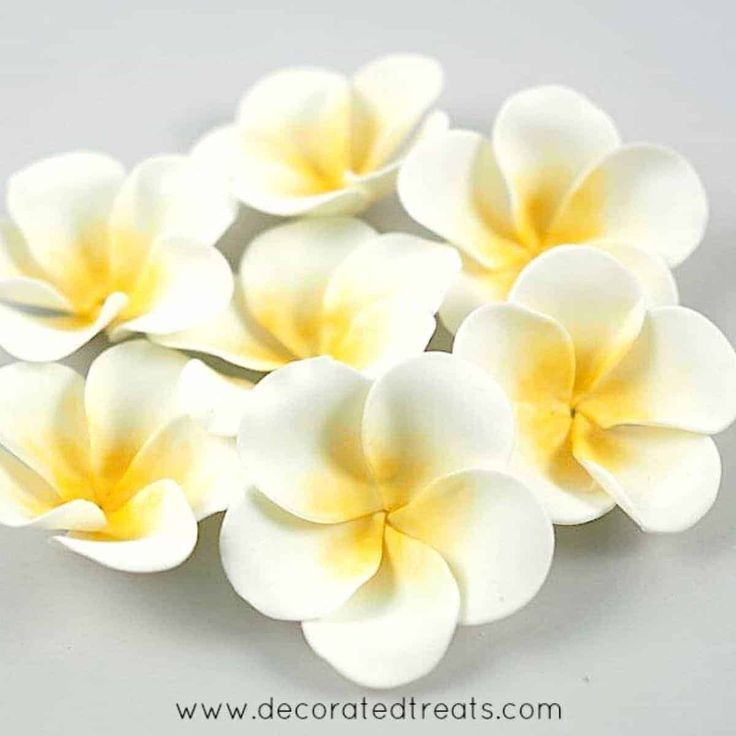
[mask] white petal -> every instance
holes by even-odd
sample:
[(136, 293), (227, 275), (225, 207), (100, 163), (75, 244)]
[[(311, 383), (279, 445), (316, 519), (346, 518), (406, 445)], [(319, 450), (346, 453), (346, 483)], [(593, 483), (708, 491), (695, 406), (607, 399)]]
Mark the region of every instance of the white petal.
[[(675, 266), (685, 260), (701, 241), (707, 223), (708, 211), (706, 195), (698, 176), (687, 161), (674, 151), (645, 144), (632, 144), (618, 149), (605, 158), (586, 175), (563, 205), (549, 237), (559, 243), (601, 239), (628, 244), (661, 255), (670, 266)], [(580, 222), (583, 218), (588, 224), (588, 233), (580, 231)], [(578, 232), (580, 236), (569, 235)]]
[(54, 361), (70, 355), (113, 322), (127, 304), (127, 297), (119, 292), (108, 296), (97, 315), (89, 318), (68, 314), (47, 312), (0, 304), (0, 344), (8, 353), (21, 360), (36, 362)]
[(609, 116), (585, 97), (571, 89), (558, 86), (544, 86), (525, 90), (514, 95), (505, 102), (496, 119), (493, 136), (494, 151), (513, 193), (515, 216), (523, 238), (530, 241), (543, 240), (548, 226), (563, 198), (579, 175), (598, 159), (617, 147), (620, 141), (615, 127)]
[(277, 619), (302, 620), (327, 615), (343, 604), (377, 569), (381, 561), (384, 521), (384, 515), (380, 513), (337, 524), (317, 524), (300, 519), (284, 511), (254, 489), (250, 489), (228, 509), (222, 526), (220, 545), (223, 565), (229, 580), (239, 595), (264, 614)]
[(437, 480), (408, 504), (389, 515), (389, 522), (393, 528), (432, 547), (446, 560), (457, 582), (461, 597), (459, 621), (464, 624), (480, 624), (507, 616), (524, 606), (535, 596), (546, 577), (552, 560), (554, 537), (552, 526), (543, 508), (532, 493), (517, 479), (504, 473), (482, 470), (466, 470)]
[(240, 455), (255, 487), (284, 509), (306, 520), (331, 523), (344, 521), (381, 510), (381, 500), (366, 466), (361, 440), (361, 419), (369, 382), (355, 370), (327, 358), (317, 358), (291, 363), (261, 380), (248, 395), (238, 440)]
[(560, 322), (570, 335), (574, 343), (576, 360), (576, 393), (581, 393), (589, 388), (614, 365), (639, 332), (644, 315), (644, 301), (643, 292), (634, 276), (611, 256), (597, 249), (578, 246), (557, 247), (543, 254), (530, 263), (519, 276), (509, 296), (510, 301), (542, 313)]
[(436, 61), (428, 57), (415, 54), (397, 54), (381, 57), (361, 67), (352, 78), (353, 103), (352, 122), (352, 171), (363, 173), (375, 170), (392, 158), (408, 135), (417, 125), (421, 117), (438, 96), (442, 88), (443, 80), (442, 68)]
[(388, 509), (402, 505), (436, 478), (460, 470), (473, 467), (487, 467), (506, 463), (512, 448), (514, 431), (512, 410), (500, 387), (479, 368), (459, 358), (443, 353), (427, 353), (406, 361), (387, 372), (375, 382), (366, 401), (363, 423), (363, 444), (374, 475), (381, 484)]
[(182, 371), (179, 386), (181, 402), (191, 417), (201, 424), (209, 433), (229, 437), (236, 437), (249, 392), (254, 384), (248, 380), (224, 375), (212, 369), (200, 360), (190, 360)]
[(133, 457), (155, 432), (182, 413), (179, 396), (178, 383), (181, 372), (188, 359), (184, 356), (141, 340), (134, 340), (106, 349), (90, 366), (84, 391), (86, 412), (90, 426), (91, 446), (96, 469), (103, 475), (116, 480), (124, 473)]
[(467, 131), (456, 130), (432, 138), (416, 146), (407, 157), (400, 170), (398, 181), (398, 194), (403, 205), (412, 218), (444, 239), (449, 241), (487, 267), (503, 267), (523, 256), (524, 252), (516, 242), (506, 182), (499, 168), (490, 143), (480, 135)]
[(369, 226), (356, 219), (336, 218), (320, 220), (304, 220), (276, 227), (258, 236), (247, 248), (241, 264), (240, 275), (247, 306), (254, 319), (297, 357), (307, 357), (322, 354), (321, 333), (325, 290), (337, 266), (352, 252), (362, 245), (374, 239), (376, 234)]
[(442, 557), (430, 547), (386, 527), (383, 561), (377, 574), (355, 593), (345, 605), (327, 618), (304, 622), (302, 626), (306, 639), (313, 649), (344, 676), (365, 687), (386, 688), (408, 683), (430, 672), (438, 663), (446, 651), (455, 629), (459, 608), (459, 594), (456, 582)]
[(72, 535), (53, 537), (57, 542), (77, 553), (110, 568), (130, 572), (155, 572), (169, 569), (181, 564), (191, 553), (197, 540), (197, 523), (183, 493), (176, 483), (169, 480), (161, 480), (143, 489), (124, 506), (108, 515), (108, 523), (104, 530), (96, 533), (76, 533)]
[(574, 444), (576, 457), (617, 502), (646, 532), (677, 532), (687, 529), (701, 519), (713, 504), (719, 487), (721, 472), (720, 458), (713, 440), (702, 435), (656, 427), (621, 426), (602, 431), (588, 421), (578, 421), (576, 425)]
[(216, 128), (202, 136), (193, 147), (190, 153), (191, 159), (198, 165), (205, 168), (231, 185), (238, 169), (240, 150), (237, 126), (233, 125), (229, 125)]
[(736, 353), (720, 330), (702, 315), (685, 307), (657, 307), (648, 314), (638, 338), (621, 361), (592, 393), (580, 402), (579, 409), (604, 427), (621, 424), (641, 424), (672, 427), (707, 434), (714, 434), (723, 430), (736, 419)]

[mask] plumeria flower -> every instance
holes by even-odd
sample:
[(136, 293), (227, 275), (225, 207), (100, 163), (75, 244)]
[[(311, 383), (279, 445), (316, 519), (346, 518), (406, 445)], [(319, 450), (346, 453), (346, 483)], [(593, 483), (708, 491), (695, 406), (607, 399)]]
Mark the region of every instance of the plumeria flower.
[(239, 283), (229, 308), (198, 326), (169, 335), (157, 336), (153, 339), (165, 345), (214, 355), (234, 364), (259, 371), (269, 371), (295, 360), (327, 354), (360, 370), (375, 373), (400, 360), (423, 351), (436, 328), (435, 314), (461, 265), (455, 249), (402, 233), (380, 235), (360, 220), (345, 218), (316, 218), (287, 223), (261, 234), (246, 249), (240, 266)]
[(293, 67), (272, 74), (259, 81), (242, 99), (235, 124), (213, 130), (197, 144), (191, 154), (216, 170), (230, 182), (235, 195), (249, 206), (278, 216), (355, 214), (394, 189), (397, 168), (405, 149), (418, 140), (448, 129), (447, 115), (438, 111), (421, 120), (442, 89), (443, 73), (436, 61), (419, 55), (403, 54), (382, 57), (362, 67), (349, 79), (336, 72), (313, 67)]
[(308, 644), (345, 676), (367, 687), (391, 687), (414, 680), (430, 671), (443, 656), (457, 624), (480, 624), (507, 616), (526, 604), (538, 591), (547, 574), (553, 551), (552, 526), (541, 505), (524, 485), (501, 470), (512, 448), (514, 431), (511, 407), (498, 385), (474, 365), (444, 353), (426, 353), (401, 363), (372, 382), (350, 367), (324, 357), (295, 362), (265, 377), (248, 394), (238, 440), (240, 454), (254, 484), (227, 511), (221, 534), (222, 559), (230, 582), (241, 596), (269, 617), (301, 621)]
[(150, 572), (172, 568), (188, 557), (197, 540), (197, 520), (224, 509), (233, 494), (246, 486), (233, 441), (209, 435), (180, 408), (178, 385), (187, 357), (139, 339), (107, 349), (92, 364), (86, 381), (70, 368), (59, 364), (17, 363), (0, 369), (0, 522), (10, 526), (24, 526), (67, 531), (54, 539), (72, 551), (112, 568), (133, 572)]
[(606, 114), (581, 95), (564, 87), (549, 86), (525, 90), (510, 97), (501, 108), (490, 141), (477, 133), (456, 129), (421, 144), (409, 155), (399, 174), (398, 192), (403, 205), (413, 218), (459, 248), (463, 255), (464, 269), (441, 311), (442, 320), (453, 332), (465, 316), (480, 304), (504, 300), (521, 270), (542, 253), (559, 245), (584, 243), (607, 251), (636, 274), (654, 304), (677, 304), (677, 291), (670, 269), (683, 261), (701, 241), (707, 219), (707, 201), (701, 182), (687, 161), (673, 151), (647, 144), (622, 145), (614, 124)]
[(43, 160), (13, 175), (8, 184), (7, 207), (11, 220), (0, 223), (0, 345), (15, 357), (30, 361), (51, 361), (69, 355), (105, 328), (114, 338), (133, 332), (152, 333), (169, 332), (187, 327), (223, 308), (232, 294), (232, 277), (224, 257), (212, 246), (235, 217), (236, 205), (218, 180), (184, 157), (162, 156), (142, 162), (126, 177), (122, 164), (102, 154), (71, 153)]
[(720, 331), (702, 315), (680, 306), (649, 307), (636, 279), (610, 255), (590, 247), (567, 246), (543, 254), (523, 271), (512, 289), (507, 303), (484, 306), (473, 312), (462, 324), (455, 339), (454, 352), (483, 368), (503, 386), (514, 403), (518, 428), (517, 448), (510, 467), (536, 491), (556, 523), (575, 524), (598, 518), (617, 504), (646, 532), (677, 532), (697, 523), (714, 502), (720, 482), (720, 458), (711, 435), (725, 429), (736, 417), (736, 354)]

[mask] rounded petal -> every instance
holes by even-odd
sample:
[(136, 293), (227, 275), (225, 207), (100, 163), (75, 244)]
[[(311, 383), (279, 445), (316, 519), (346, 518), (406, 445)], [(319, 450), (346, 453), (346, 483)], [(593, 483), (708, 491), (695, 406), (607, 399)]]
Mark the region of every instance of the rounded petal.
[(146, 332), (156, 334), (169, 333), (184, 329), (202, 322), (226, 308), (233, 293), (233, 277), (226, 259), (217, 249), (191, 241), (173, 239), (158, 242), (154, 252), (113, 331), (113, 336), (133, 332)]
[(712, 439), (702, 435), (659, 427), (623, 426), (602, 430), (586, 419), (576, 421), (574, 447), (576, 457), (626, 512), (643, 530), (653, 532), (678, 532), (689, 528), (703, 517), (715, 500), (720, 482), (721, 472), (720, 456)]
[(530, 263), (519, 276), (509, 296), (510, 301), (546, 315), (558, 321), (569, 333), (574, 343), (576, 363), (576, 380), (575, 391), (578, 395), (589, 389), (617, 362), (639, 332), (645, 312), (643, 293), (634, 276), (611, 256), (595, 248), (576, 246), (555, 248), (543, 254)]
[(325, 291), (336, 268), (348, 255), (362, 245), (375, 238), (375, 231), (360, 220), (342, 218), (319, 220), (303, 220), (276, 227), (258, 236), (248, 247), (241, 262), (240, 277), (247, 306), (255, 321), (297, 357), (311, 357), (322, 353), (321, 336)]
[(438, 96), (442, 88), (444, 75), (441, 66), (434, 59), (416, 54), (395, 54), (381, 57), (361, 67), (352, 78), (352, 172), (365, 173), (379, 168), (393, 157), (406, 138), (417, 125), (421, 117)]
[(189, 414), (194, 419), (209, 433), (227, 437), (236, 437), (249, 392), (254, 384), (248, 380), (224, 375), (212, 369), (200, 360), (190, 360), (182, 371), (179, 386), (181, 402)]
[(667, 149), (645, 144), (632, 144), (615, 150), (589, 171), (563, 204), (550, 232), (550, 241), (558, 243), (604, 240), (620, 242), (660, 255), (672, 267), (684, 261), (701, 241), (707, 223), (708, 213), (707, 199), (702, 183), (689, 163), (680, 155)]
[(437, 478), (462, 469), (505, 464), (512, 449), (514, 428), (511, 406), (499, 386), (479, 368), (459, 358), (443, 353), (426, 353), (401, 363), (377, 379), (367, 397), (363, 422), (363, 443), (368, 461), (383, 491), (386, 508), (398, 508)]
[(238, 444), (241, 458), (256, 488), (281, 507), (306, 520), (327, 523), (342, 522), (380, 510), (382, 506), (378, 492), (366, 466), (361, 440), (361, 419), (369, 383), (360, 373), (328, 358), (316, 358), (292, 363), (265, 377), (249, 393), (239, 433)]
[(533, 244), (544, 240), (547, 228), (562, 200), (580, 174), (601, 157), (616, 148), (620, 142), (615, 126), (607, 114), (582, 95), (571, 89), (559, 86), (544, 86), (525, 90), (515, 94), (504, 103), (496, 119), (493, 136), (494, 150), (511, 189), (516, 220), (522, 239)]
[(93, 461), (98, 473), (112, 480), (119, 479), (141, 447), (160, 429), (182, 413), (178, 388), (181, 371), (188, 360), (185, 356), (141, 340), (135, 340), (112, 347), (103, 352), (90, 366), (84, 391), (84, 401), (89, 422)]
[(106, 524), (106, 518), (104, 512), (93, 502), (82, 499), (76, 499), (62, 504), (46, 512), (34, 517), (26, 517), (20, 516), (10, 520), (3, 519), (2, 523), (11, 526), (31, 527), (55, 530), (94, 531), (103, 529)]
[(239, 167), (239, 159), (240, 151), (238, 131), (236, 125), (228, 125), (216, 128), (202, 136), (192, 148), (190, 155), (191, 159), (198, 165), (209, 170), (231, 185)]
[(603, 427), (624, 424), (637, 424), (677, 428), (707, 434), (714, 434), (728, 427), (736, 418), (736, 353), (720, 330), (705, 317), (687, 308), (674, 306), (655, 308), (648, 314), (640, 333), (627, 354), (589, 396), (582, 398), (579, 409)]
[(507, 616), (524, 606), (535, 596), (547, 576), (552, 560), (554, 541), (552, 525), (544, 509), (533, 494), (517, 479), (504, 473), (484, 470), (465, 470), (439, 479), (405, 506), (392, 513), (387, 520), (393, 528), (433, 548), (446, 560), (458, 584), (461, 598), (459, 622), (463, 624), (480, 624)]
[(402, 204), (412, 218), (444, 239), (449, 241), (486, 266), (495, 268), (504, 267), (524, 256), (524, 250), (516, 243), (506, 182), (499, 168), (490, 143), (480, 135), (469, 131), (454, 130), (421, 143), (410, 152), (400, 170), (398, 180), (398, 193)]
[(460, 598), (456, 582), (442, 557), (429, 547), (387, 526), (382, 563), (376, 575), (360, 588), (347, 603), (328, 617), (302, 623), (303, 631), (310, 646), (344, 676), (365, 687), (386, 688), (405, 684), (427, 674), (438, 664), (447, 648), (455, 630), (459, 610)]
[(0, 345), (9, 353), (18, 359), (34, 362), (45, 362), (58, 360), (72, 354), (115, 320), (127, 304), (127, 297), (119, 292), (108, 296), (97, 314), (91, 317), (86, 317), (60, 313), (40, 312), (3, 304), (0, 304)]
[(197, 523), (183, 493), (173, 481), (161, 480), (144, 488), (119, 509), (107, 515), (107, 526), (102, 531), (87, 533), (79, 532), (66, 536), (58, 536), (53, 538), (68, 549), (110, 568), (128, 572), (155, 572), (170, 569), (179, 565), (191, 554), (197, 539)]
[(339, 607), (367, 580), (376, 572), (381, 560), (384, 523), (384, 515), (379, 513), (337, 524), (318, 524), (300, 519), (284, 511), (254, 489), (249, 489), (228, 509), (222, 526), (220, 546), (224, 570), (237, 593), (264, 614), (277, 619), (304, 620), (327, 615)]

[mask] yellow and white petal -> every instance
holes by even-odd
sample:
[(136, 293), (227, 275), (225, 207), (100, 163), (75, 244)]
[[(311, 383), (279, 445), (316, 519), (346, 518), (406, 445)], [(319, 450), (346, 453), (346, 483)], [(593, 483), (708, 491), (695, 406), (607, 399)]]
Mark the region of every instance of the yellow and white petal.
[(499, 168), (490, 142), (478, 134), (469, 131), (455, 130), (420, 143), (409, 153), (400, 170), (398, 180), (398, 193), (402, 204), (412, 218), (444, 239), (455, 245), (487, 267), (501, 268), (523, 256), (524, 251), (516, 242), (509, 197), (506, 182)]
[(546, 315), (558, 321), (570, 334), (575, 348), (576, 370), (575, 394), (579, 395), (588, 390), (617, 362), (633, 341), (640, 329), (645, 312), (645, 301), (642, 290), (633, 274), (606, 252), (589, 247), (567, 246), (549, 250), (534, 260), (522, 271), (509, 295), (510, 301)]
[(574, 437), (574, 449), (576, 457), (626, 512), (643, 530), (653, 532), (678, 532), (689, 528), (702, 518), (715, 501), (721, 477), (721, 464), (717, 448), (710, 437), (673, 429), (657, 427), (623, 426), (603, 430), (581, 417), (576, 423)]
[(203, 322), (226, 308), (233, 293), (233, 277), (228, 264), (221, 252), (214, 248), (194, 241), (174, 238), (158, 241), (155, 250), (130, 296), (129, 302), (112, 331), (114, 339), (131, 332), (145, 332), (153, 334), (164, 334), (178, 331)]
[(403, 362), (378, 378), (368, 394), (363, 421), (363, 445), (373, 473), (381, 485), (386, 507), (391, 510), (404, 504), (438, 477), (466, 468), (505, 465), (512, 450), (514, 425), (511, 407), (500, 386), (478, 367), (455, 356), (437, 352), (424, 354)]
[(366, 224), (356, 219), (334, 218), (298, 221), (276, 227), (258, 236), (248, 247), (241, 262), (240, 278), (248, 309), (253, 319), (297, 357), (310, 357), (322, 353), (323, 302), (328, 284), (337, 266), (353, 251), (376, 237), (375, 231)]
[(172, 480), (160, 480), (142, 489), (122, 507), (108, 514), (105, 528), (97, 532), (78, 532), (65, 536), (58, 536), (53, 539), (65, 547), (81, 555), (113, 569), (136, 573), (161, 571), (176, 567), (189, 557), (197, 541), (197, 524), (184, 494)]
[(485, 470), (464, 470), (437, 480), (405, 506), (390, 514), (387, 521), (395, 529), (439, 552), (448, 564), (458, 584), (461, 600), (459, 619), (460, 624), (479, 624), (503, 618), (524, 606), (534, 597), (545, 580), (552, 561), (554, 538), (552, 525), (544, 509), (532, 492), (518, 480), (508, 474)]
[(453, 636), (459, 612), (460, 597), (456, 581), (442, 557), (427, 545), (387, 527), (382, 562), (377, 574), (363, 585), (346, 604), (325, 618), (303, 622), (302, 627), (307, 641), (317, 654), (326, 660), (342, 675), (365, 687), (382, 688), (395, 687), (415, 680), (429, 673), (441, 660)]
[(237, 435), (248, 394), (253, 386), (252, 381), (222, 374), (214, 370), (199, 360), (190, 360), (181, 373), (179, 388), (182, 405), (191, 417), (201, 425), (207, 432), (220, 436), (233, 437)]
[(599, 239), (624, 243), (658, 254), (672, 267), (684, 261), (701, 241), (708, 219), (707, 198), (701, 181), (686, 159), (671, 150), (646, 144), (632, 144), (620, 148), (598, 162), (576, 186), (562, 206), (549, 234), (550, 241), (556, 243), (591, 241)]
[(118, 480), (139, 450), (157, 431), (182, 413), (178, 385), (181, 372), (187, 361), (186, 356), (142, 340), (134, 340), (109, 348), (96, 358), (90, 367), (84, 391), (84, 401), (90, 428), (90, 437), (93, 461), (98, 474), (110, 480)]
[(542, 244), (548, 227), (560, 204), (578, 177), (595, 162), (620, 144), (618, 133), (610, 117), (584, 96), (571, 89), (559, 86), (544, 86), (525, 90), (514, 95), (505, 102), (496, 119), (493, 136), (494, 151), (512, 192), (514, 212), (521, 239), (533, 246)]
[[(26, 466), (37, 473), (56, 493), (61, 500), (84, 499), (92, 500), (94, 496), (90, 475), (88, 429), (84, 409), (84, 379), (71, 369), (57, 364), (41, 364), (16, 363), (0, 369), (0, 444)], [(45, 504), (51, 501), (50, 495), (44, 492)], [(31, 482), (24, 472), (24, 484)], [(34, 484), (34, 490), (40, 490), (40, 485)], [(45, 505), (36, 510), (47, 510)]]
[(113, 322), (122, 311), (127, 303), (127, 297), (120, 293), (114, 293), (108, 296), (97, 314), (87, 317), (70, 314), (36, 310), (29, 308), (0, 304), (0, 345), (9, 353), (18, 359), (34, 362), (45, 362), (58, 360), (73, 353)]
[(96, 286), (108, 278), (108, 235), (107, 226), (113, 202), (124, 178), (124, 169), (120, 163), (102, 154), (79, 152), (60, 155), (42, 160), (13, 175), (8, 182), (7, 204), (9, 213), (24, 235), (31, 254), (52, 282), (72, 300), (84, 300), (89, 285)]
[(271, 502), (262, 494), (251, 488), (232, 504), (225, 515), (220, 536), (220, 549), (224, 568), (230, 582), (238, 594), (261, 612), (273, 618), (302, 621), (327, 615), (339, 607), (367, 580), (376, 572), (381, 561), (383, 540), (384, 514), (379, 513), (336, 524), (318, 524), (295, 517)]
[(375, 512), (382, 508), (381, 498), (370, 474), (363, 452), (360, 423), (370, 382), (352, 368), (327, 358), (315, 358), (291, 363), (263, 378), (249, 393), (238, 437), (240, 455), (254, 486), (272, 501), (293, 514), (307, 520), (323, 523), (337, 523)]
[(579, 409), (601, 426), (608, 427), (621, 424), (636, 424), (669, 427), (712, 435), (728, 427), (736, 418), (736, 353), (720, 330), (704, 316), (690, 309), (675, 306), (655, 308), (649, 312), (639, 335), (627, 354), (592, 393), (580, 402)]
[(366, 173), (378, 169), (391, 159), (431, 105), (441, 92), (444, 76), (441, 66), (432, 58), (416, 54), (396, 54), (385, 56), (372, 61), (359, 69), (352, 78), (352, 132), (351, 170), (357, 173)]
[(190, 152), (191, 159), (198, 165), (209, 170), (214, 175), (231, 185), (239, 167), (239, 160), (240, 150), (238, 129), (236, 125), (232, 124), (215, 128), (204, 135), (195, 143)]

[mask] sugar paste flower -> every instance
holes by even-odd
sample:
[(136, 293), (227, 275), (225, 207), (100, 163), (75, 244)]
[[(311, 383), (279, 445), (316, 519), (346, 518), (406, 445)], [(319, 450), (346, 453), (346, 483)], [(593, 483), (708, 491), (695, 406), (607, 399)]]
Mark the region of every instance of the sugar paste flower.
[(151, 572), (175, 567), (189, 555), (197, 540), (197, 520), (224, 509), (233, 493), (246, 486), (233, 441), (209, 435), (180, 408), (178, 383), (187, 357), (139, 339), (111, 347), (93, 362), (86, 381), (69, 367), (58, 364), (17, 363), (0, 369), (0, 522), (12, 526), (26, 526), (68, 531), (53, 538), (71, 550), (107, 566), (131, 572)]
[(372, 383), (359, 372), (326, 357), (295, 362), (268, 375), (249, 392), (239, 435), (239, 450), (254, 486), (229, 508), (222, 526), (221, 549), (225, 570), (236, 591), (261, 612), (275, 618), (301, 621), (310, 646), (345, 676), (369, 687), (393, 687), (424, 675), (441, 659), (457, 624), (477, 624), (498, 619), (516, 611), (534, 596), (547, 575), (553, 549), (553, 529), (541, 505), (525, 486), (502, 470), (513, 444), (513, 419), (510, 405), (497, 384), (475, 366), (445, 353), (426, 353), (399, 364)]
[(647, 144), (622, 144), (612, 120), (583, 96), (567, 88), (550, 86), (525, 90), (510, 97), (500, 109), (490, 141), (477, 133), (456, 129), (419, 145), (406, 160), (399, 175), (398, 192), (404, 207), (414, 219), (458, 247), (464, 256), (464, 273), (449, 294), (441, 313), (443, 321), (453, 332), (468, 313), (481, 304), (503, 300), (523, 267), (543, 252), (558, 245), (586, 243), (611, 253), (638, 276), (654, 304), (677, 303), (676, 287), (669, 268), (679, 264), (699, 245), (707, 220), (707, 201), (701, 182), (687, 161), (670, 150)]
[(514, 403), (518, 429), (517, 447), (511, 467), (540, 496), (555, 523), (574, 524), (597, 518), (617, 504), (646, 531), (675, 532), (688, 528), (702, 517), (714, 502), (720, 482), (720, 457), (711, 436), (725, 428), (736, 418), (736, 354), (722, 333), (702, 315), (680, 306), (649, 307), (635, 278), (609, 254), (584, 246), (559, 247), (539, 257), (524, 270), (512, 289), (507, 303), (484, 306), (473, 312), (462, 324), (455, 339), (454, 353), (481, 366), (504, 387)]
[(7, 208), (11, 219), (0, 224), (0, 345), (15, 357), (31, 361), (50, 361), (69, 355), (103, 329), (120, 336), (130, 332), (156, 333), (173, 331), (192, 325), (224, 307), (232, 292), (232, 277), (224, 257), (212, 246), (235, 217), (235, 204), (217, 179), (183, 156), (161, 156), (142, 162), (127, 177), (121, 164), (105, 155), (90, 153), (70, 153), (43, 160), (13, 175), (8, 183)]
[(259, 81), (242, 99), (235, 124), (213, 130), (196, 145), (191, 155), (217, 170), (230, 181), (234, 194), (246, 204), (269, 213), (288, 216), (307, 214), (355, 214), (393, 189), (398, 164), (405, 148), (417, 139), (447, 130), (447, 117), (438, 111), (426, 117), (414, 139), (413, 132), (442, 89), (443, 73), (436, 61), (419, 55), (403, 54), (382, 57), (362, 67), (349, 79), (335, 72), (314, 67), (296, 67), (278, 71)]
[(153, 338), (164, 345), (211, 354), (252, 370), (269, 371), (297, 359), (326, 355), (373, 374), (402, 359), (423, 352), (436, 327), (435, 314), (460, 267), (460, 259), (454, 249), (407, 234), (395, 233), (379, 235), (363, 221), (347, 218), (315, 218), (280, 225), (260, 235), (247, 248), (242, 259), (237, 287), (228, 309), (194, 328)]

